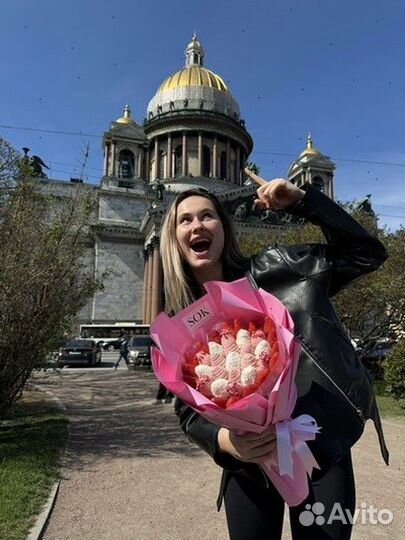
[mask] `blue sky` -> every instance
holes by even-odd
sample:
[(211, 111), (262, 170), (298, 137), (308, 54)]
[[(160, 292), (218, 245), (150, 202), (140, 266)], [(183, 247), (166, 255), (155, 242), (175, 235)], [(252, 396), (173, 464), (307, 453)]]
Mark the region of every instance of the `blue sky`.
[[(361, 200), (369, 193), (382, 223), (393, 229), (405, 223), (405, 9), (403, 0), (275, 0), (243, 2), (212, 0), (197, 3), (189, 1), (83, 0), (3, 0), (0, 13), (1, 81), (0, 134), (18, 148), (26, 146), (51, 166), (51, 177), (65, 180), (80, 173), (86, 143), (91, 145), (85, 173), (89, 182), (98, 183), (102, 170), (102, 135), (111, 121), (121, 116), (123, 106), (129, 102), (135, 121), (142, 124), (148, 103), (163, 80), (183, 66), (185, 48), (195, 30), (205, 50), (205, 66), (223, 76), (241, 107), (241, 115), (254, 140), (252, 159), (260, 166), (261, 174), (268, 178), (285, 176), (290, 162), (304, 149), (307, 133), (311, 132), (316, 147), (336, 162), (335, 189), (338, 200)], [(77, 134), (50, 133), (46, 130)]]

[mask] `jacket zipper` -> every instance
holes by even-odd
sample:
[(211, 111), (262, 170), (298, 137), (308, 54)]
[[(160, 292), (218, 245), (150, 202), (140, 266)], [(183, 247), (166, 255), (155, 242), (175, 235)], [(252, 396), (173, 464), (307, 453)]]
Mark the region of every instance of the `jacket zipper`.
[(312, 361), (316, 366), (334, 386), (337, 389), (356, 412), (360, 418), (363, 424), (365, 424), (366, 420), (360, 408), (355, 405), (347, 395), (336, 383), (328, 374), (318, 363), (314, 358), (308, 349), (305, 345), (301, 339), (301, 345)]

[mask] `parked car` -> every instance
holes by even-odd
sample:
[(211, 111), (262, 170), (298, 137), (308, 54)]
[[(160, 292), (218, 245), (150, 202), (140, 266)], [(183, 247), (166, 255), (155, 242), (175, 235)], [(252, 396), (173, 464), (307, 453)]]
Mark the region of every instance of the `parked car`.
[(104, 342), (102, 344), (102, 348), (107, 351), (119, 350), (123, 342), (127, 338), (122, 338), (124, 337), (113, 340), (114, 341)]
[(128, 363), (134, 365), (138, 365), (151, 366), (151, 347), (153, 344), (152, 338), (148, 335), (135, 335), (130, 338), (128, 344)]
[(58, 363), (60, 366), (85, 364), (93, 366), (101, 362), (102, 351), (100, 345), (93, 340), (77, 339), (70, 339), (60, 349), (58, 355)]

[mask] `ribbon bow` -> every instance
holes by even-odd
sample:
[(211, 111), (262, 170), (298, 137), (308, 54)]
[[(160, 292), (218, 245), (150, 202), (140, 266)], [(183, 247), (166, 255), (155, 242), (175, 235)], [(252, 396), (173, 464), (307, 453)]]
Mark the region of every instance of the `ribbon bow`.
[(317, 424), (315, 419), (309, 415), (303, 414), (296, 418), (278, 422), (275, 424), (276, 428), (277, 444), (277, 462), (280, 476), (287, 475), (293, 479), (293, 470), (294, 454), (301, 461), (308, 474), (311, 475), (313, 468), (320, 468), (308, 446), (305, 441), (310, 440), (314, 440), (316, 435), (321, 429)]

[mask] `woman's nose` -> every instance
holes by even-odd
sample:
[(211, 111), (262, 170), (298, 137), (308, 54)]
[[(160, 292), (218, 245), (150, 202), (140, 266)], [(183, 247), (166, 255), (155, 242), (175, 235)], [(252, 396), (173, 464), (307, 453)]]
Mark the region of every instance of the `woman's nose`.
[(204, 226), (201, 220), (197, 218), (195, 218), (192, 223), (192, 230), (199, 230), (203, 228), (204, 228)]

